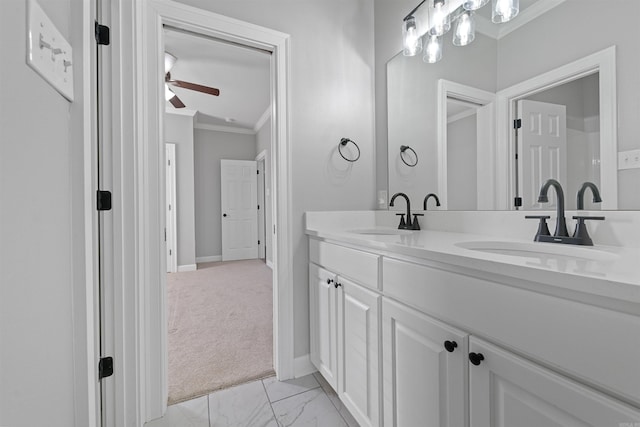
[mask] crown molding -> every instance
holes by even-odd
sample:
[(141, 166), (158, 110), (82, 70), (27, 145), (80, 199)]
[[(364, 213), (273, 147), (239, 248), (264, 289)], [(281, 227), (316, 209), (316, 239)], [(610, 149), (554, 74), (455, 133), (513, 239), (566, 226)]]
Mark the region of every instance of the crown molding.
[(168, 108), (164, 111), (168, 114), (186, 116), (193, 117), (197, 114), (197, 110), (185, 109), (168, 109)]
[(206, 124), (196, 122), (194, 126), (195, 129), (214, 131), (221, 132), (233, 133), (242, 134), (254, 135), (257, 133), (252, 129), (240, 128), (236, 127), (216, 125)]
[(271, 106), (269, 106), (261, 116), (258, 120), (256, 124), (253, 129), (256, 134), (264, 125), (267, 121), (267, 120), (271, 118)]

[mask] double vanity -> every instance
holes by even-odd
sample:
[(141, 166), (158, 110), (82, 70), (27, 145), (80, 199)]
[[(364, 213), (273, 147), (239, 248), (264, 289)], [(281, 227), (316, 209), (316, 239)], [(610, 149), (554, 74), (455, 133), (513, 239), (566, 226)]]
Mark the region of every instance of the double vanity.
[[(309, 280), (311, 360), (361, 426), (409, 427), (420, 426), (507, 426), (512, 427), (569, 426), (636, 427), (640, 421), (640, 277), (640, 249), (599, 245), (588, 247), (535, 242), (524, 238), (501, 238), (487, 227), (485, 234), (471, 234), (451, 223), (441, 227), (424, 226), (437, 223), (443, 212), (424, 213), (422, 230), (398, 230), (395, 213), (387, 211), (365, 212), (310, 212), (306, 214), (306, 232), (309, 237)], [(519, 212), (510, 212), (510, 221), (519, 221), (533, 227)]]

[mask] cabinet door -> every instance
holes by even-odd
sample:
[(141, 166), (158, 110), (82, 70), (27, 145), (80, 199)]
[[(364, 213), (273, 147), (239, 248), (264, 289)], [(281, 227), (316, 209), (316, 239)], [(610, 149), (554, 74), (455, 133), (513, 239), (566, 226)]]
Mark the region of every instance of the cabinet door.
[(361, 427), (379, 426), (379, 415), (380, 409), (379, 396), (379, 305), (380, 295), (339, 276), (337, 280), (339, 284), (339, 335), (338, 394), (344, 403)]
[(338, 292), (334, 286), (336, 275), (313, 264), (310, 264), (309, 271), (310, 324), (310, 355), (311, 361), (332, 387), (336, 390), (337, 386), (336, 376), (337, 372), (337, 300)]
[[(383, 387), (384, 427), (458, 427), (467, 425), (467, 414), (465, 398), (467, 367), (467, 337), (465, 333), (407, 307), (389, 300), (383, 297), (382, 311), (383, 335)], [(458, 345), (449, 352), (445, 347), (445, 340)]]
[(472, 427), (566, 427), (635, 426), (640, 420), (640, 411), (551, 371), (474, 337), (470, 337), (469, 351), (484, 356), (478, 365), (470, 365), (470, 414)]

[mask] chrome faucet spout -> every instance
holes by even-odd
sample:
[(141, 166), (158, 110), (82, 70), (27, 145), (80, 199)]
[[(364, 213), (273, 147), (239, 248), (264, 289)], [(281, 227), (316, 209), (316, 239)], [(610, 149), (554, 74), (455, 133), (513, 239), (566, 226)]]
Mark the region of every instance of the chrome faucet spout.
[(577, 194), (577, 210), (584, 210), (584, 194), (587, 188), (591, 189), (593, 196), (593, 202), (598, 203), (602, 202), (599, 191), (597, 187), (594, 183), (590, 182), (584, 182), (579, 190)]
[(553, 186), (555, 188), (557, 199), (557, 218), (554, 236), (559, 237), (564, 237), (568, 236), (565, 217), (564, 194), (561, 184), (556, 179), (548, 179), (541, 188), (538, 200), (539, 203), (543, 203), (548, 202), (548, 197), (547, 195), (549, 187)]
[(438, 207), (441, 206), (439, 199), (437, 195), (433, 193), (429, 193), (424, 199), (423, 204), (423, 210), (427, 211), (427, 203), (429, 199), (433, 197), (435, 199), (437, 208)]
[(404, 198), (406, 202), (407, 211), (406, 212), (406, 221), (404, 226), (402, 227), (402, 223), (401, 222), (401, 227), (406, 229), (411, 229), (412, 226), (411, 217), (410, 200), (408, 196), (404, 193), (398, 192), (400, 193), (395, 193), (392, 197), (389, 203), (389, 207), (394, 207), (394, 202), (397, 197), (400, 196)]

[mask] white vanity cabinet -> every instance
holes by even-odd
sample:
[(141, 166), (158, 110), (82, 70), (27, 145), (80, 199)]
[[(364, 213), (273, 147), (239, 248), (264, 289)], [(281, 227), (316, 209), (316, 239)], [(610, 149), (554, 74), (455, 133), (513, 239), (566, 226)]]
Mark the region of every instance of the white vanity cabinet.
[(469, 370), (470, 386), (470, 410), (472, 427), (491, 427), (508, 426), (529, 427), (552, 426), (636, 426), (640, 419), (640, 411), (600, 393), (475, 337), (470, 337), (469, 352), (482, 357), (475, 359), (478, 365), (470, 364)]
[[(379, 364), (379, 326), (380, 294), (377, 290), (378, 284), (378, 256), (328, 243), (311, 240), (311, 252), (309, 270), (311, 361), (328, 382), (336, 391), (341, 400), (361, 426), (376, 427), (380, 425)], [(351, 273), (350, 277), (357, 276), (370, 280), (367, 287), (346, 277), (344, 271)], [(358, 272), (352, 272), (353, 265), (366, 265), (369, 269), (360, 276)], [(323, 263), (321, 267), (315, 263)]]
[(420, 426), (461, 427), (466, 425), (467, 413), (465, 404), (467, 361), (467, 334), (461, 331), (396, 302), (383, 298), (382, 310), (383, 386), (384, 427)]

